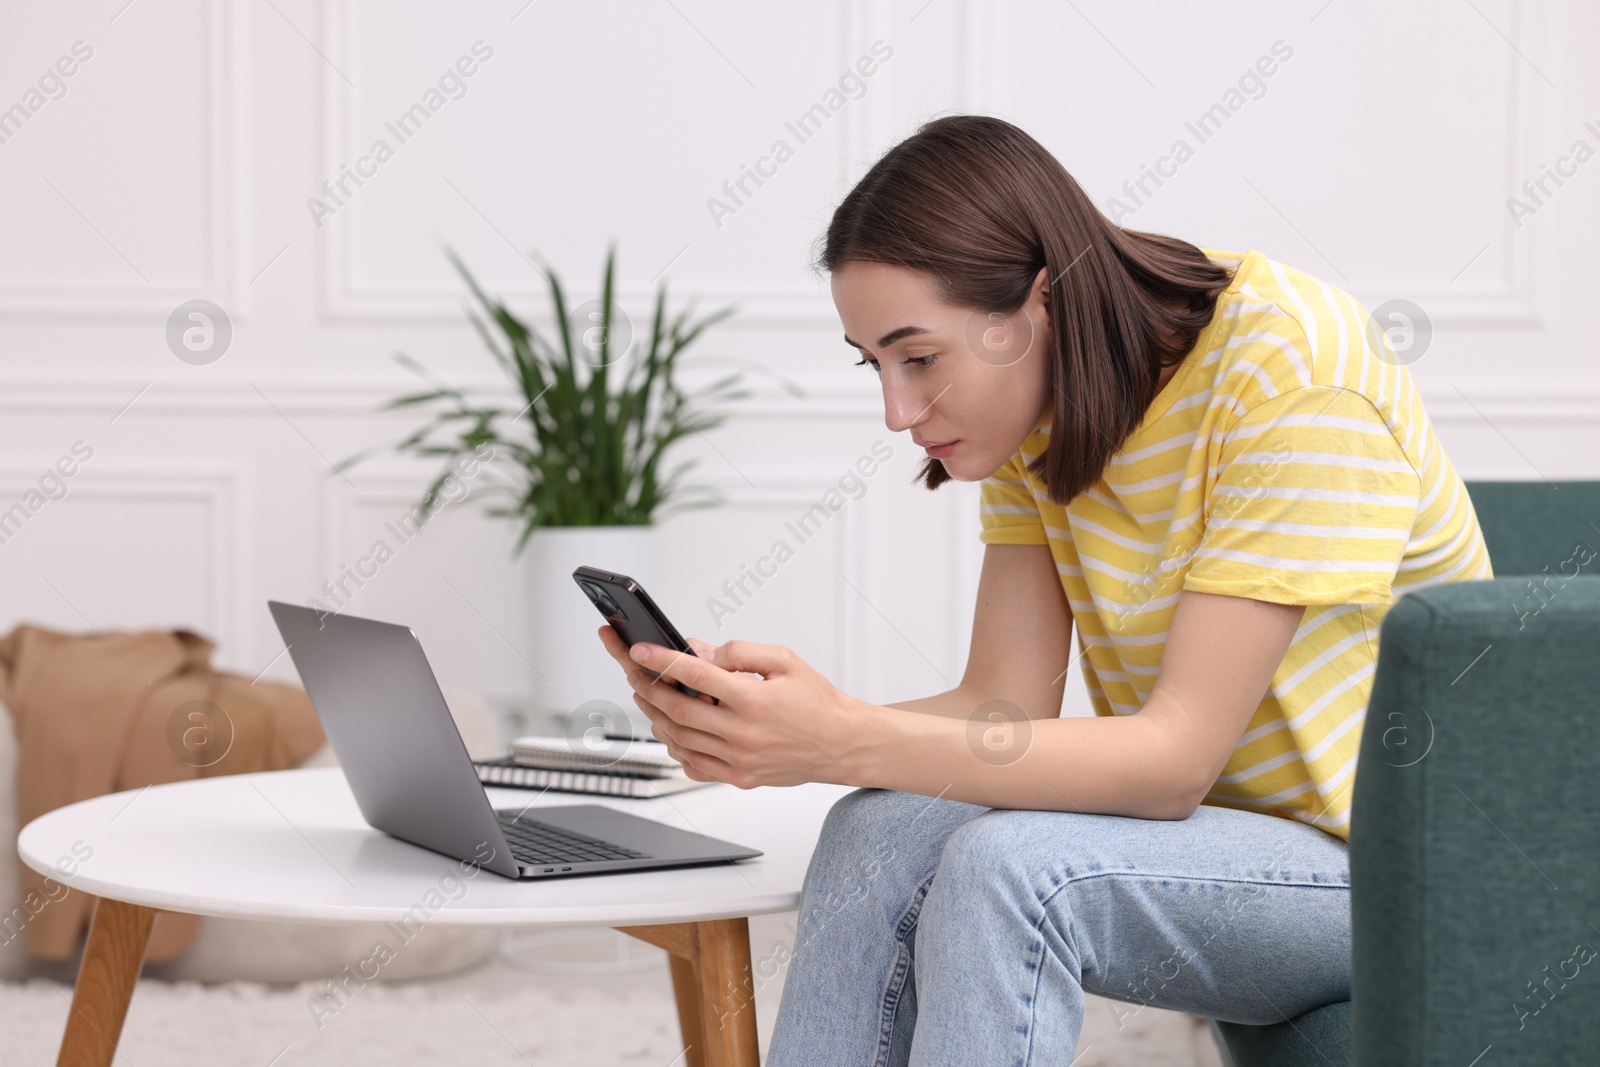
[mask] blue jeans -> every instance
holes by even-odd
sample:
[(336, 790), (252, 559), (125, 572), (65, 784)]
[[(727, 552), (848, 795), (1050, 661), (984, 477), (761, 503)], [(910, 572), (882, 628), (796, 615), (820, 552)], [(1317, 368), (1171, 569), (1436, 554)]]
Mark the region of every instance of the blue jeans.
[(880, 789), (859, 789), (840, 799), (829, 813), (804, 882), (796, 938), (770, 1049), (768, 1067), (1066, 1064), (1074, 1058), (1088, 991), (1126, 1005), (1127, 1016), (1151, 1005), (1249, 1025), (1274, 1023), (1351, 996), (1349, 881), (1346, 844), (1321, 829), (1284, 818), (1205, 804), (1183, 822), (1107, 815), (1000, 809)]

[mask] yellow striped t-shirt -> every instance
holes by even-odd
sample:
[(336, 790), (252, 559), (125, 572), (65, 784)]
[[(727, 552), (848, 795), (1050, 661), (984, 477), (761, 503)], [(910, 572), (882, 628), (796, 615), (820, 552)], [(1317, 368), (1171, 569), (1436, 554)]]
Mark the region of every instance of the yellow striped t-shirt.
[(1467, 492), (1428, 420), (1412, 377), (1353, 296), (1251, 249), (1246, 255), (1206, 249), (1207, 256), (1237, 268), (1201, 335), (1094, 486), (1064, 506), (1052, 504), (1025, 465), (1045, 450), (1050, 426), (1035, 430), (1005, 465), (980, 483), (981, 542), (1050, 545), (1079, 637), (1083, 675), (1097, 715), (1136, 714), (1152, 692), (1178, 596), (1185, 589), (1307, 606), (1302, 623), (1230, 759), (1203, 802), (1302, 820), (1348, 842), (1351, 796), (1361, 732), (1376, 663), (1379, 625), (1395, 596), (1436, 582), (1492, 578), (1490, 560)]

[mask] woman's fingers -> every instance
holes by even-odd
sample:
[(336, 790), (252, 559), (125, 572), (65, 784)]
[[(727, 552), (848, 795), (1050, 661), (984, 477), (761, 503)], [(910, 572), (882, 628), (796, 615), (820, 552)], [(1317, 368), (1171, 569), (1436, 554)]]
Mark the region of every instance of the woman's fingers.
[(784, 673), (800, 667), (803, 661), (787, 646), (734, 639), (718, 646), (714, 662), (725, 671), (758, 675), (764, 678), (776, 673)]
[(669, 754), (683, 766), (686, 775), (695, 781), (728, 781), (733, 772), (731, 767), (724, 761), (704, 753), (685, 749), (672, 743), (668, 742), (666, 746)]
[(637, 706), (650, 717), (656, 736), (664, 740), (663, 734), (671, 738), (673, 743), (720, 757), (729, 751), (729, 745), (722, 737), (699, 727), (714, 724), (698, 717), (688, 721), (682, 713), (685, 704), (692, 711), (697, 711), (705, 707), (674, 692), (672, 695), (682, 702), (676, 713), (670, 713), (659, 704), (650, 701), (636, 693), (634, 699)]
[(653, 710), (658, 710), (672, 722), (722, 737), (737, 720), (737, 714), (727, 706), (716, 704), (707, 693), (701, 692), (698, 697), (692, 698), (678, 689), (672, 678), (664, 674), (654, 679), (646, 668), (637, 667), (627, 680), (635, 691), (635, 699), (648, 703)]
[(638, 665), (631, 660), (628, 651), (628, 647), (609, 623), (598, 628), (598, 634), (607, 652), (628, 672)]
[[(626, 675), (639, 667), (638, 663), (630, 656), (629, 647), (608, 623), (600, 627), (598, 631), (600, 638), (608, 653), (623, 669)], [(716, 648), (696, 638), (687, 639), (696, 656), (703, 659), (712, 660), (716, 653)], [(708, 694), (702, 693), (699, 698), (704, 703), (715, 704), (715, 698)]]
[(726, 780), (719, 775), (731, 772), (731, 766), (716, 753), (729, 751), (726, 743), (714, 735), (677, 723), (660, 710), (636, 697), (636, 702), (651, 721), (653, 737), (667, 745), (668, 753), (691, 773), (697, 769), (710, 772), (715, 780)]
[[(714, 661), (716, 653), (716, 647), (694, 637), (688, 637), (687, 641), (698, 658)], [(716, 704), (716, 698), (706, 693), (701, 693), (698, 699), (705, 703)]]
[(692, 649), (699, 658), (715, 661), (716, 647), (694, 637), (688, 637), (687, 641)]

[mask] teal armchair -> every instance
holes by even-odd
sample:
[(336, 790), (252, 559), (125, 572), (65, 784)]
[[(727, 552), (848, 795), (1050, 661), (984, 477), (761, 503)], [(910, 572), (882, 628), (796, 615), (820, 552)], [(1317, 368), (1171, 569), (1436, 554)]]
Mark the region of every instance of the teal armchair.
[(1600, 482), (1468, 482), (1496, 575), (1494, 580), (1441, 584), (1399, 597), (1382, 623), (1378, 664), (1361, 743), (1350, 834), (1353, 997), (1265, 1027), (1210, 1021), (1226, 1067), (1547, 1067), (1600, 1064)]

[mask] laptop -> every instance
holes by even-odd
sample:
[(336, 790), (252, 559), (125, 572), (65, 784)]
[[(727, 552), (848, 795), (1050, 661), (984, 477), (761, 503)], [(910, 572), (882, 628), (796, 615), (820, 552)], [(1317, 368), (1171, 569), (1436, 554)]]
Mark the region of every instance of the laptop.
[(759, 851), (596, 804), (498, 810), (491, 806), (416, 635), (408, 627), (269, 600), (268, 606), (366, 822), (388, 835), (512, 878), (540, 878), (733, 862), (762, 855)]

